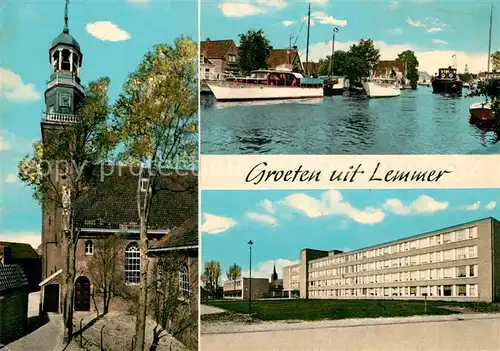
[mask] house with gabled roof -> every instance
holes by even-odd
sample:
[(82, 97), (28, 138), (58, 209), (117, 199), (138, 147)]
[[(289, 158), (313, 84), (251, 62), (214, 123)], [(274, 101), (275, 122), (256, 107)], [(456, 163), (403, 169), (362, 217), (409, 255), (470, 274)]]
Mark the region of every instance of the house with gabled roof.
[(275, 49), (271, 46), (270, 55), (267, 61), (268, 65), (270, 69), (279, 70), (287, 70), (297, 72), (303, 72), (303, 67), (299, 53), (296, 46), (285, 49)]
[(39, 290), (39, 284), (41, 280), (41, 257), (30, 244), (25, 243), (7, 242), (0, 242), (0, 264), (16, 264), (20, 266), (28, 280), (29, 286), (31, 291), (35, 291)]
[(227, 74), (234, 74), (237, 70), (238, 48), (233, 40), (211, 40), (210, 38), (206, 38), (206, 40), (200, 42), (200, 54), (204, 61), (208, 60), (212, 66), (210, 71), (212, 80), (224, 79)]

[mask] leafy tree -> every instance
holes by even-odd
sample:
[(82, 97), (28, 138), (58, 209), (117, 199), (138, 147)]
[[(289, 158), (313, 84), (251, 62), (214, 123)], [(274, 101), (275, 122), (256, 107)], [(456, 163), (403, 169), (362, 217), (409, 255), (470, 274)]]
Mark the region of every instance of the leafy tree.
[(463, 82), (467, 83), (470, 82), (476, 78), (476, 75), (471, 73), (459, 73), (458, 75), (460, 80)]
[(236, 290), (236, 280), (240, 278), (241, 276), (241, 267), (235, 263), (232, 265), (231, 265), (226, 273), (228, 280), (233, 281), (234, 287)]
[(45, 131), (45, 144), (41, 141), (35, 142), (33, 155), (27, 155), (18, 163), (19, 177), (27, 186), (32, 188), (34, 197), (44, 209), (56, 210), (57, 215), (62, 214), (62, 232), (57, 234), (59, 240), (58, 245), (64, 258), (61, 289), (63, 307), (64, 341), (69, 343), (73, 336), (73, 315), (76, 249), (81, 230), (88, 215), (92, 213), (102, 193), (100, 174), (94, 166), (106, 160), (116, 141), (108, 125), (108, 118), (110, 110), (108, 103), (108, 93), (109, 79), (103, 78), (90, 83), (86, 91), (86, 98), (75, 109), (76, 123), (61, 125), (55, 125)]
[(372, 69), (375, 67), (379, 60), (380, 56), (379, 50), (374, 47), (373, 40), (369, 39), (365, 40), (361, 39), (358, 44), (353, 44), (349, 49), (346, 62), (346, 75), (350, 82), (359, 82), (362, 78), (369, 77)]
[(492, 68), (493, 72), (498, 73), (500, 73), (500, 51), (497, 51), (491, 55)]
[(477, 86), (472, 90), (468, 96), (472, 97), (477, 96), (483, 96), (487, 98), (491, 101), (492, 110), (494, 111), (496, 120), (500, 120), (500, 81), (499, 77), (494, 79), (489, 79), (479, 82)]
[(206, 280), (205, 282), (207, 290), (211, 292), (214, 297), (216, 293), (217, 292), (219, 280), (221, 275), (221, 267), (219, 262), (213, 260), (205, 263), (207, 264), (205, 264), (204, 276)]
[[(333, 69), (333, 75), (344, 76), (347, 74), (347, 70), (346, 70), (348, 58), (348, 52), (339, 50), (334, 52)], [(326, 59), (320, 60), (319, 66), (318, 75), (331, 75), (331, 54)]]
[(399, 54), (398, 53), (397, 61), (406, 61), (406, 79), (409, 80), (412, 87), (416, 87), (419, 77), (418, 68), (419, 64), (418, 60), (413, 51), (407, 50)]
[[(187, 184), (182, 190), (180, 187), (167, 189), (160, 175), (167, 169), (192, 169), (197, 167), (196, 162), (198, 140), (197, 135), (197, 84), (196, 80), (197, 64), (197, 46), (190, 38), (181, 37), (175, 40), (174, 46), (164, 44), (156, 46), (145, 55), (135, 72), (130, 74), (114, 107), (114, 127), (119, 133), (124, 152), (119, 156), (125, 162), (139, 166), (137, 185), (137, 203), (140, 231), (140, 255), (141, 261), (140, 290), (136, 320), (134, 351), (144, 351), (145, 329), (148, 299), (148, 225), (152, 200), (158, 192), (167, 190), (179, 192), (190, 191), (195, 184)], [(145, 191), (141, 191), (144, 180), (146, 187)]]
[(267, 69), (268, 65), (267, 61), (271, 53), (270, 41), (264, 36), (264, 32), (261, 30), (256, 31), (254, 30), (250, 30), (246, 33), (239, 35), (240, 40), (239, 51), (238, 66), (242, 73), (246, 75), (250, 73), (251, 71), (259, 69)]

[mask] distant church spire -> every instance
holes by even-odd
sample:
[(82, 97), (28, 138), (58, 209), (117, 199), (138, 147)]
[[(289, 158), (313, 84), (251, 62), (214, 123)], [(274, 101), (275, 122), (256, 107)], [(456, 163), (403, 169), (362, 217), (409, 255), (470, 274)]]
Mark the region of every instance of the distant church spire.
[(274, 262), (273, 269), (273, 273), (271, 277), (271, 281), (276, 281), (278, 279), (278, 275), (276, 271), (275, 263)]
[(64, 23), (64, 27), (63, 32), (67, 34), (69, 33), (68, 22), (68, 8), (69, 0), (66, 0), (65, 9)]

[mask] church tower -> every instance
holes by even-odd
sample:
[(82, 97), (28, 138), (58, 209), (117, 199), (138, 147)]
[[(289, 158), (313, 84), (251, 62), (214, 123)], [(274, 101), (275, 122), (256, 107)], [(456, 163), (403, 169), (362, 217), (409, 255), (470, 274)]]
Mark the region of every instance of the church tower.
[(85, 96), (84, 89), (80, 83), (80, 71), (83, 58), (79, 44), (74, 37), (69, 34), (68, 19), (68, 6), (69, 0), (66, 0), (64, 16), (64, 25), (62, 33), (57, 36), (53, 41), (49, 50), (49, 61), (51, 65), (51, 73), (50, 78), (47, 83), (45, 94), (45, 112), (42, 113), (42, 119), (41, 123), (42, 131), (42, 136), (44, 143), (47, 141), (47, 131), (54, 126), (61, 126), (76, 122), (75, 109)]
[(274, 264), (273, 268), (273, 272), (271, 276), (271, 282), (275, 282), (278, 278), (278, 275), (276, 271), (275, 264)]

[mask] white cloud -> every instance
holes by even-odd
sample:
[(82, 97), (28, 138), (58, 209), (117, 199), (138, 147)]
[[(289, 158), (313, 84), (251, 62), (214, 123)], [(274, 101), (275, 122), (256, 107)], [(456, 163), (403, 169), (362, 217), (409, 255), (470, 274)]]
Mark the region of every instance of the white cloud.
[(273, 10), (277, 10), (285, 8), (289, 4), (284, 0), (249, 0), (237, 2), (225, 1), (219, 4), (219, 8), (223, 14), (228, 17), (244, 17), (256, 15), (265, 14)]
[(347, 25), (347, 20), (340, 20), (328, 15), (324, 12), (312, 12), (311, 14), (311, 18), (314, 22), (317, 21), (321, 24), (334, 25), (338, 26), (343, 27)]
[[(419, 62), (419, 71), (424, 71), (430, 74), (434, 74), (439, 67), (448, 67), (451, 63), (451, 59), (452, 55), (456, 54), (458, 64), (463, 63), (463, 66), (459, 66), (459, 71), (463, 71), (466, 62), (471, 73), (477, 73), (486, 70), (487, 56), (487, 52), (471, 52), (457, 51), (442, 49), (433, 49), (418, 47), (408, 43), (394, 44), (387, 44), (386, 42), (375, 40), (374, 43), (375, 47), (380, 50), (381, 60), (393, 60), (397, 58), (398, 54), (406, 50), (413, 50)], [(317, 61), (331, 54), (331, 41), (323, 41), (311, 45), (310, 50), (310, 59)], [(359, 42), (351, 41), (347, 42), (335, 41), (336, 50), (349, 50), (350, 46)]]
[(390, 29), (389, 32), (390, 34), (397, 35), (401, 35), (403, 33), (403, 29), (398, 27), (396, 28)]
[(425, 28), (426, 26), (425, 24), (418, 20), (414, 21), (409, 16), (407, 19), (407, 23), (411, 26), (418, 28), (420, 27)]
[(275, 209), (273, 204), (270, 200), (266, 199), (263, 200), (263, 201), (259, 203), (259, 206), (267, 212), (271, 214), (275, 214), (276, 213), (276, 209)]
[(5, 233), (0, 233), (0, 241), (12, 242), (21, 243), (26, 243), (31, 245), (36, 250), (41, 243), (41, 233), (33, 232), (11, 232), (7, 233), (3, 232)]
[(312, 218), (334, 215), (338, 215), (343, 216), (362, 224), (375, 224), (383, 221), (385, 216), (383, 212), (379, 209), (371, 207), (367, 207), (363, 209), (359, 209), (344, 201), (340, 192), (335, 190), (329, 190), (322, 194), (321, 199), (316, 199), (307, 195), (302, 193), (298, 193), (287, 196), (282, 202), (282, 204), (294, 209)]
[(444, 31), (443, 30), (445, 29), (438, 27), (430, 27), (432, 28), (428, 28), (427, 31), (427, 32), (431, 33)]
[(5, 180), (6, 183), (16, 183), (18, 179), (17, 175), (13, 173), (9, 173), (11, 174), (8, 174)]
[(12, 148), (11, 147), (10, 143), (6, 140), (5, 140), (3, 136), (0, 136), (0, 152), (7, 151), (8, 151)]
[[(284, 259), (275, 259), (277, 260), (272, 260), (261, 262), (252, 267), (252, 278), (270, 278), (273, 272), (273, 267), (275, 265), (279, 280), (283, 278), (283, 268), (292, 265), (296, 264), (300, 261), (295, 261)], [(242, 271), (242, 277), (249, 277), (249, 271), (247, 270)]]
[(211, 234), (218, 234), (228, 230), (236, 225), (237, 223), (236, 221), (230, 218), (226, 217), (213, 215), (214, 214), (204, 213), (204, 221), (201, 226), (200, 231), (205, 232)]
[(249, 212), (246, 214), (248, 218), (256, 222), (268, 225), (269, 226), (276, 226), (278, 223), (277, 219), (269, 215), (261, 214), (254, 212)]
[(449, 44), (445, 41), (440, 39), (434, 39), (433, 38), (432, 43), (440, 45), (446, 45)]
[(93, 36), (103, 41), (110, 41), (114, 42), (123, 41), (129, 40), (131, 37), (129, 33), (121, 29), (115, 24), (109, 21), (101, 21), (99, 22), (87, 23), (86, 28), (87, 32)]
[(291, 25), (295, 24), (295, 21), (289, 20), (285, 20), (281, 22), (283, 23), (282, 24), (286, 27), (293, 26)]
[(486, 205), (486, 209), (491, 210), (495, 208), (496, 208), (496, 203), (495, 201), (491, 201)]
[(13, 72), (9, 69), (0, 67), (0, 100), (4, 99), (6, 100), (19, 102), (28, 101), (37, 101), (41, 99), (41, 94), (37, 92), (34, 83), (24, 83), (21, 77), (17, 74)]
[(432, 213), (444, 210), (449, 206), (449, 202), (442, 202), (438, 201), (427, 195), (421, 195), (415, 200), (407, 206), (399, 199), (390, 199), (386, 200), (383, 206), (385, 210), (394, 214), (401, 215), (408, 215), (414, 213)]

